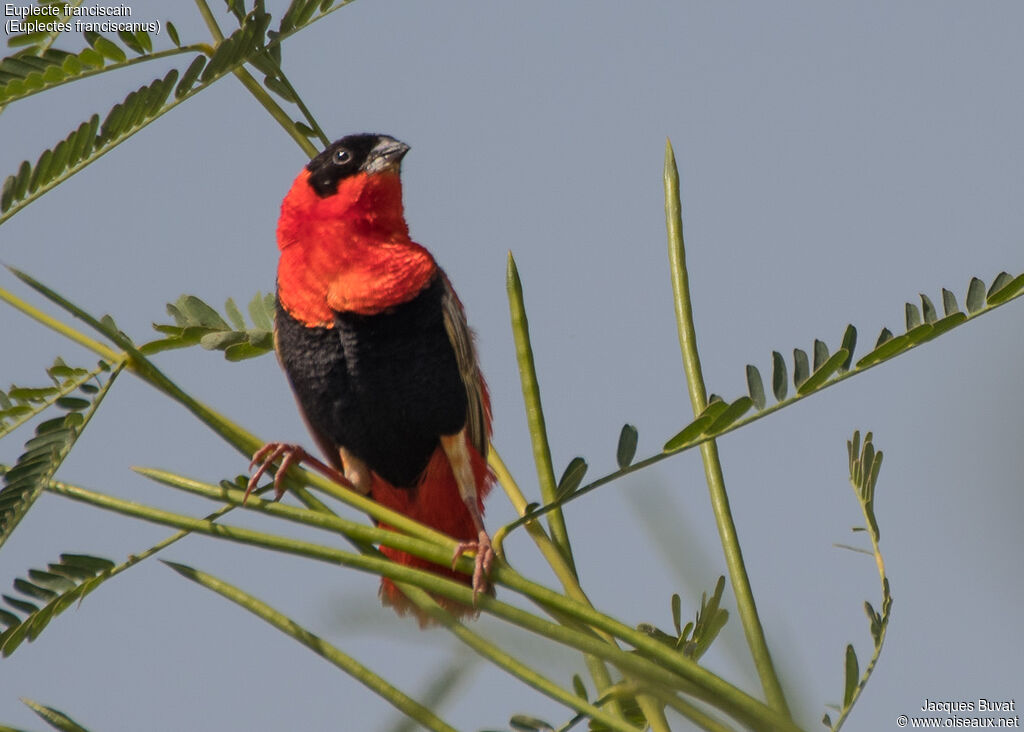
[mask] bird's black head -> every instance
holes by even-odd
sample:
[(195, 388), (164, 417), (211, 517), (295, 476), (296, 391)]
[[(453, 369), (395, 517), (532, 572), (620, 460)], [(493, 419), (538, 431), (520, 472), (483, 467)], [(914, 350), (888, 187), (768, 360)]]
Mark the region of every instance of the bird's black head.
[(409, 146), (386, 135), (362, 133), (344, 137), (330, 145), (325, 150), (310, 161), (306, 168), (310, 172), (309, 183), (322, 199), (337, 192), (338, 184), (342, 179), (358, 174), (373, 174), (386, 171), (398, 171), (402, 157), (409, 151)]

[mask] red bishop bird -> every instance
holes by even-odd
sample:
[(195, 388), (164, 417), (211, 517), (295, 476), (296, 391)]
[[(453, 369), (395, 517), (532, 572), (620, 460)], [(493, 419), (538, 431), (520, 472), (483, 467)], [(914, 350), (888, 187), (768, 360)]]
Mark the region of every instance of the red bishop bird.
[[(325, 465), (294, 445), (273, 442), (254, 454), (252, 487), (270, 465), (281, 459), (275, 482), (279, 498), (283, 491), (282, 478), (289, 464), (303, 460), (385, 505), (459, 540), (453, 563), (464, 551), (476, 551), (473, 578), (386, 546), (380, 550), (394, 561), (471, 583), (475, 593), (489, 590), (488, 576), (494, 554), (483, 521), (483, 500), (494, 481), (486, 462), (491, 425), (490, 403), (465, 313), (445, 273), (425, 248), (411, 240), (403, 210), (400, 164), (410, 147), (384, 134), (356, 134), (338, 140), (309, 162), (296, 178), (282, 205), (277, 231), (279, 254), (275, 347), (308, 428), (329, 465)], [(389, 579), (381, 584), (381, 600), (403, 614), (415, 608)], [(472, 608), (440, 598), (443, 605), (461, 616), (473, 613)]]

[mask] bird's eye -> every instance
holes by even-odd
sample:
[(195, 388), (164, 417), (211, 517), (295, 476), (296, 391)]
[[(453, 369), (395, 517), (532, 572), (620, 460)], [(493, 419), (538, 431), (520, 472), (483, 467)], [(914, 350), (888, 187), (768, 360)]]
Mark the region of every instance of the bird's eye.
[(340, 165), (348, 163), (351, 159), (351, 153), (346, 149), (340, 148), (333, 153), (333, 162)]

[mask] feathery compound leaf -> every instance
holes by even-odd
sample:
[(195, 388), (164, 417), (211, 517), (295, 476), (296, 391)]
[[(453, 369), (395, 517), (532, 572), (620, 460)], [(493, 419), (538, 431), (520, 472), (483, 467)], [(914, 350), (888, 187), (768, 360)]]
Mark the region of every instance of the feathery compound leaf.
[(619, 468), (624, 470), (631, 464), (636, 453), (638, 438), (638, 433), (636, 427), (626, 423), (621, 430), (617, 447), (617, 461)]
[(225, 304), (226, 319), (207, 303), (192, 295), (182, 295), (175, 303), (167, 305), (168, 313), (174, 318), (175, 324), (154, 324), (154, 329), (163, 334), (164, 338), (150, 342), (140, 347), (141, 352), (148, 355), (165, 350), (192, 346), (198, 344), (207, 349), (224, 351), (227, 361), (237, 361), (262, 355), (273, 349), (273, 324), (266, 311), (274, 302), (274, 297), (257, 294), (249, 305), (249, 312), (254, 322), (255, 328), (247, 329), (243, 315), (233, 300), (229, 299)]
[(843, 702), (841, 707), (835, 707), (840, 714), (834, 724), (826, 714), (827, 724), (834, 730), (839, 730), (871, 676), (881, 651), (891, 611), (892, 599), (883, 559), (878, 546), (879, 536), (873, 508), (874, 490), (883, 453), (874, 449), (872, 432), (866, 433), (862, 445), (860, 432), (856, 431), (847, 443), (850, 472), (850, 481), (869, 527), (871, 551), (860, 550), (855, 547), (845, 547), (867, 554), (875, 559), (882, 587), (882, 614), (877, 613), (869, 602), (864, 603), (874, 647), (870, 660), (862, 676), (856, 653), (852, 645), (848, 645), (845, 653)]
[(748, 393), (756, 409), (760, 411), (766, 407), (766, 398), (762, 379), (759, 371), (756, 366), (748, 364), (746, 367), (746, 373), (748, 389)]
[[(0, 625), (5, 626), (0, 635), (0, 656), (9, 656), (24, 641), (32, 641), (42, 632), (52, 618), (80, 600), (100, 583), (106, 579), (115, 565), (109, 560), (86, 555), (62, 554), (58, 563), (48, 564), (46, 571), (29, 569), (28, 580), (20, 579), (14, 581), (15, 590), (27, 596), (29, 600), (4, 595), (3, 599), (11, 609), (25, 614), (24, 618), (0, 608)], [(35, 601), (45, 602), (40, 608)]]
[(36, 436), (26, 443), (25, 450), (14, 466), (7, 470), (3, 477), (4, 484), (0, 491), (0, 547), (6, 541), (16, 526), (31, 507), (69, 452), (122, 367), (121, 363), (107, 378), (101, 389), (92, 396), (90, 409), (84, 414), (78, 410), (70, 411), (64, 416), (42, 422), (36, 427)]
[(104, 365), (91, 371), (85, 369), (68, 367), (59, 357), (47, 371), (52, 386), (29, 388), (13, 386), (6, 392), (0, 391), (0, 437), (4, 436), (54, 404), (66, 410), (75, 411), (86, 408), (89, 404), (88, 400), (69, 397), (76, 391), (81, 389), (84, 394), (90, 395), (89, 387), (95, 388), (90, 382), (108, 369)]
[[(9, 178), (0, 197), (0, 222), (4, 221), (25, 206), (102, 155), (167, 109), (163, 106), (177, 79), (178, 71), (172, 69), (166, 76), (129, 94), (123, 102), (113, 107), (101, 124), (97, 115), (82, 125), (64, 141), (54, 147), (60, 154), (47, 150), (41, 155), (34, 171), (26, 160), (13, 181)], [(60, 165), (54, 165), (54, 157), (61, 161)]]
[[(16, 175), (8, 177), (0, 194), (0, 223), (92, 162), (179, 103), (245, 63), (266, 52), (264, 45), (270, 16), (261, 10), (254, 10), (247, 15), (241, 28), (218, 44), (211, 59), (200, 69), (201, 62), (194, 58), (187, 71), (189, 83), (176, 87), (179, 71), (174, 68), (164, 77), (129, 94), (124, 101), (112, 108), (79, 153), (55, 149), (34, 174), (31, 165), (25, 160)], [(104, 67), (105, 57), (118, 62), (112, 68), (122, 64), (125, 52), (109, 39), (93, 34), (90, 47), (73, 57), (65, 53), (58, 64), (52, 62), (45, 72), (55, 83), (62, 74), (86, 75)], [(45, 78), (34, 64), (46, 63), (34, 57), (7, 57), (0, 68), (0, 104), (11, 101), (15, 96), (34, 92), (43, 87)], [(192, 50), (183, 48), (157, 55), (175, 54)], [(148, 36), (136, 36), (139, 44), (149, 43)], [(177, 34), (168, 23), (168, 31), (177, 44)], [(58, 158), (57, 166), (51, 158)]]

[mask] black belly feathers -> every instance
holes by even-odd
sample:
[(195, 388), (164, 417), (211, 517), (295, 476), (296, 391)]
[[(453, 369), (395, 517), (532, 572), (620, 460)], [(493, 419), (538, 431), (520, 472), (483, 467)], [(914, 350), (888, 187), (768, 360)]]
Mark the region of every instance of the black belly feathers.
[(443, 300), (447, 289), (440, 273), (414, 299), (378, 314), (337, 313), (334, 328), (308, 327), (292, 317), (278, 304), (276, 326), (279, 354), (302, 410), (321, 444), (343, 446), (366, 463), (371, 469), (394, 487), (414, 488), (439, 443), (439, 436), (455, 434), (467, 424), (467, 389), (461, 378), (455, 352), (445, 326)]

